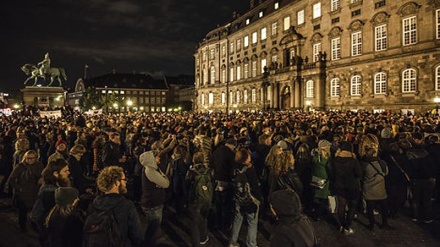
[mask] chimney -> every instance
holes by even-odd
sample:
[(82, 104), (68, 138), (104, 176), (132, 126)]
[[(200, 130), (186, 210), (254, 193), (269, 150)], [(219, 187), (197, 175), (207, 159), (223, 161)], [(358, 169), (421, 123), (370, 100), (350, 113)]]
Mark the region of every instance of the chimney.
[(250, 0), (250, 8), (252, 9), (255, 5), (255, 0)]
[(233, 15), (233, 19), (236, 19), (237, 17), (237, 12), (235, 10), (232, 15)]

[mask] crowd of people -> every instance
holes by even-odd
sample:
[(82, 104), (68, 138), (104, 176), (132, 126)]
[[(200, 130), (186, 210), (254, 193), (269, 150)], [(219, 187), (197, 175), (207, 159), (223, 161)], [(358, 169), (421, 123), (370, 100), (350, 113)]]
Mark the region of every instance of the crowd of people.
[[(239, 246), (239, 236), (243, 220), (247, 222), (246, 246), (257, 247), (258, 220), (265, 218), (273, 223), (271, 246), (313, 246), (318, 243), (311, 220), (328, 220), (344, 235), (355, 234), (351, 224), (357, 214), (365, 213), (368, 220), (367, 227), (370, 231), (395, 229), (388, 219), (396, 217), (404, 206), (410, 208), (413, 221), (428, 224), (433, 221), (432, 200), (440, 200), (439, 174), (440, 154), (440, 118), (436, 115), (410, 115), (388, 112), (378, 113), (325, 111), (315, 112), (289, 111), (245, 112), (229, 114), (219, 113), (132, 113), (87, 115), (63, 108), (63, 118), (41, 118), (36, 108), (15, 112), (10, 116), (1, 116), (0, 129), (0, 190), (3, 197), (12, 196), (13, 206), (17, 208), (19, 228), (25, 233), (30, 225), (38, 232), (41, 246), (150, 246), (171, 244), (161, 229), (165, 209), (179, 216), (187, 215), (192, 222), (189, 233), (192, 246), (204, 246), (209, 240), (209, 231), (218, 231), (228, 238), (229, 247)], [(381, 224), (376, 224), (376, 213), (381, 215)]]

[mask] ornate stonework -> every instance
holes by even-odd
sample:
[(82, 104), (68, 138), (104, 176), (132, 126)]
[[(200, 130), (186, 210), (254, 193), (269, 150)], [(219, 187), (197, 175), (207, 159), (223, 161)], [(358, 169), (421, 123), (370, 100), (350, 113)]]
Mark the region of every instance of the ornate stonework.
[(417, 13), (419, 8), (421, 6), (413, 2), (411, 2), (402, 6), (399, 10), (399, 14), (402, 16), (411, 15), (411, 14), (415, 14)]
[(373, 24), (378, 24), (388, 22), (390, 15), (385, 12), (380, 12), (373, 16), (373, 19), (372, 17), (371, 21)]

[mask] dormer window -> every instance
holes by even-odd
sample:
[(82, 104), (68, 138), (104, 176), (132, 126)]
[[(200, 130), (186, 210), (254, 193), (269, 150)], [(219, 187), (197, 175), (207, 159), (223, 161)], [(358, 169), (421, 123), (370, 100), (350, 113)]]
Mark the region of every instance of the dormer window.
[(263, 17), (264, 15), (263, 11), (260, 11), (259, 14), (259, 18)]
[(279, 3), (277, 2), (275, 3), (274, 4), (274, 8), (276, 11), (279, 7)]
[(249, 18), (247, 19), (246, 20), (245, 22), (247, 26), (248, 25), (250, 24), (250, 19)]

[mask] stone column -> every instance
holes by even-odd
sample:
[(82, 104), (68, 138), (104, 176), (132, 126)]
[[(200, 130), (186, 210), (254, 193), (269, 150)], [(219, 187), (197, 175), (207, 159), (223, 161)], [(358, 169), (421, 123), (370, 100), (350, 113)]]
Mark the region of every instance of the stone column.
[(295, 88), (294, 95), (295, 99), (294, 100), (295, 104), (294, 107), (296, 108), (300, 108), (301, 106), (301, 92), (300, 92), (301, 90), (300, 83), (298, 79), (297, 78), (294, 82), (294, 90)]

